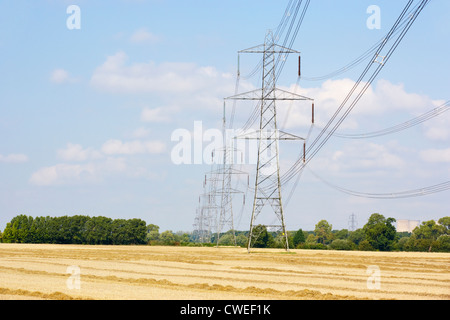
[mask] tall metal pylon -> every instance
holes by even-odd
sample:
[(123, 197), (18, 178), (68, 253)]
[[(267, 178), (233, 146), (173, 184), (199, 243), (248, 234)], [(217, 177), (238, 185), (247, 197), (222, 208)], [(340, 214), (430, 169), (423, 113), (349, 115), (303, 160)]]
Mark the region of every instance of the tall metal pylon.
[(216, 194), (217, 185), (218, 181), (218, 177), (214, 173), (212, 169), (211, 172), (205, 175), (205, 179), (203, 185), (204, 193), (199, 196), (199, 205), (197, 209), (196, 217), (194, 222), (195, 236), (198, 242), (203, 243), (210, 243), (212, 234), (212, 231), (217, 229), (217, 218), (220, 207), (217, 203)]
[[(234, 147), (233, 140), (229, 139), (226, 133), (226, 123), (225, 104), (224, 102), (223, 118), (222, 147), (214, 150), (211, 156), (211, 163), (216, 163), (217, 169), (212, 169), (205, 177), (204, 185), (205, 193), (199, 196), (199, 202), (200, 206), (197, 210), (197, 214), (194, 225), (200, 241), (208, 238), (211, 239), (211, 230), (214, 229), (216, 236), (215, 243), (219, 246), (221, 235), (225, 226), (229, 227), (232, 233), (233, 240), (233, 244), (237, 246), (234, 221), (233, 206), (233, 199), (235, 194), (244, 194), (244, 205), (245, 203), (245, 193), (232, 187), (232, 177), (235, 175), (247, 175), (249, 173), (235, 169), (234, 158), (238, 150)], [(209, 234), (209, 237), (205, 236), (201, 239), (200, 235)]]
[(355, 231), (357, 227), (357, 222), (356, 215), (353, 213), (352, 213), (349, 218), (348, 224), (349, 230), (350, 231)]
[(262, 88), (236, 95), (225, 99), (238, 100), (258, 100), (260, 105), (259, 126), (258, 130), (242, 134), (236, 138), (241, 139), (258, 139), (258, 151), (254, 197), (247, 248), (248, 253), (259, 236), (258, 232), (261, 228), (255, 230), (257, 218), (261, 215), (265, 207), (270, 207), (269, 211), (275, 215), (275, 224), (264, 224), (269, 231), (276, 231), (281, 235), (285, 250), (289, 251), (288, 239), (283, 208), (280, 177), (279, 140), (305, 140), (305, 139), (279, 130), (277, 124), (277, 115), (276, 102), (282, 100), (313, 100), (309, 98), (276, 88), (276, 62), (278, 58), (295, 53), (300, 54), (300, 52), (276, 44), (271, 30), (266, 35), (264, 44), (240, 51), (238, 53), (258, 53), (263, 55), (262, 64)]
[(243, 192), (233, 188), (232, 185), (232, 175), (247, 175), (247, 173), (234, 168), (234, 156), (238, 150), (234, 148), (233, 140), (228, 140), (226, 132), (226, 115), (225, 104), (224, 102), (223, 111), (223, 129), (222, 133), (223, 141), (223, 149), (221, 150), (223, 158), (222, 166), (214, 174), (221, 176), (221, 188), (217, 188), (215, 192), (220, 198), (220, 210), (217, 227), (217, 246), (219, 246), (220, 239), (220, 235), (225, 225), (228, 225), (232, 233), (234, 245), (237, 246), (234, 221), (233, 206), (233, 194), (243, 194)]

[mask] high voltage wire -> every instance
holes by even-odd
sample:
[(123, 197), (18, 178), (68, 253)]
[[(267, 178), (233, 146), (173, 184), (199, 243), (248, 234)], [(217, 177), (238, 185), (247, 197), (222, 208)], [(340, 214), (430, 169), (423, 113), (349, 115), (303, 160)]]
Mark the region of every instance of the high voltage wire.
[[(336, 134), (335, 132), (369, 87), (401, 42), (420, 13), (431, 0), (424, 0), (414, 7), (408, 12), (415, 0), (410, 0), (405, 7), (388, 34), (372, 48), (355, 61), (350, 65), (354, 66), (362, 62), (366, 58), (373, 54), (372, 58), (350, 92), (320, 134), (308, 148), (306, 152), (309, 156), (306, 161), (300, 156), (293, 166), (281, 177), (282, 183), (284, 185), (296, 176), (303, 171), (303, 169), (333, 135), (339, 137), (357, 139), (380, 136), (397, 132), (421, 123), (448, 111), (450, 105), (450, 101), (420, 116), (408, 121), (392, 127), (382, 130), (365, 134), (352, 135)], [(405, 197), (428, 194), (434, 192), (439, 192), (448, 189), (449, 183), (445, 183), (434, 186), (410, 191), (403, 193), (399, 193), (386, 195), (382, 194), (367, 194), (340, 188), (341, 190), (354, 195), (382, 198)], [(360, 85), (370, 69), (375, 63), (379, 64), (369, 79), (362, 88), (348, 108), (338, 120), (330, 131), (329, 128)], [(377, 61), (382, 51), (388, 42), (395, 35), (399, 35), (381, 61)], [(256, 120), (259, 106), (257, 104), (251, 116), (244, 127), (246, 130)], [(308, 1), (300, 18), (298, 25), (294, 34), (296, 36), (310, 1)], [(298, 182), (298, 178), (288, 198), (289, 201)], [(277, 64), (281, 62), (284, 67), (284, 62), (280, 54)], [(297, 15), (300, 5), (298, 5), (294, 16)], [(289, 45), (291, 47), (295, 37), (293, 37)], [(348, 70), (349, 64), (341, 70)], [(288, 33), (292, 30), (293, 22)], [(278, 76), (282, 69), (278, 69)], [(284, 44), (288, 43), (286, 38)], [(325, 135), (321, 141), (320, 138)], [(314, 148), (317, 143), (318, 146)]]
[[(307, 77), (301, 76), (302, 80), (311, 81), (320, 81), (332, 78), (342, 74), (352, 69), (363, 62), (373, 54), (381, 44), (386, 40), (386, 36), (381, 39), (369, 49), (357, 58), (351, 62), (341, 68), (322, 76)], [(400, 32), (400, 28), (404, 26), (409, 20), (405, 20), (395, 28), (394, 35)], [(417, 9), (419, 5), (417, 5), (410, 11), (410, 15)]]
[[(385, 41), (379, 46), (372, 59), (368, 64), (353, 87), (339, 107), (325, 127), (320, 133), (319, 135), (307, 149), (307, 153), (312, 153), (311, 159), (323, 146), (342, 123), (363, 95), (384, 66), (403, 38), (417, 16), (415, 15), (409, 19), (408, 23), (394, 43), (384, 58), (384, 62), (379, 64), (368, 80), (357, 94), (352, 103), (347, 108), (341, 117), (340, 117), (329, 132), (328, 129), (334, 122), (345, 106), (354, 94), (365, 77), (380, 55), (386, 44), (390, 39), (397, 26), (398, 26), (405, 16), (408, 9), (412, 4), (414, 0), (410, 0), (387, 36)], [(324, 139), (320, 139), (326, 132), (327, 134)], [(317, 143), (318, 147), (314, 148)], [(427, 0), (421, 2), (428, 2)]]
[[(423, 0), (413, 7), (414, 0), (409, 0), (387, 35), (359, 57), (342, 68), (324, 76), (304, 78), (301, 79), (313, 81), (322, 80), (341, 74), (365, 61), (372, 55), (371, 59), (350, 91), (331, 118), (302, 156), (280, 177), (281, 185), (285, 185), (292, 179), (297, 176), (294, 186), (289, 195), (287, 202), (289, 202), (304, 168), (324, 146), (331, 136), (356, 139), (379, 136), (397, 132), (426, 121), (447, 111), (450, 106), (450, 101), (433, 110), (411, 120), (386, 129), (365, 134), (344, 135), (335, 133), (342, 123), (353, 109), (393, 54), (421, 12), (431, 0)], [(296, 38), (310, 4), (310, 0), (306, 0), (302, 11), (300, 11), (304, 0), (290, 0), (282, 18), (275, 32), (275, 43), (284, 35), (284, 39), (282, 47), (286, 48), (286, 52), (280, 52), (275, 62), (275, 80), (279, 77), (286, 62), (286, 57)], [(380, 199), (387, 199), (415, 197), (443, 191), (450, 189), (450, 181), (424, 188), (394, 193), (369, 193), (354, 191), (333, 185), (313, 173), (319, 179), (328, 185), (342, 192), (356, 196)], [(256, 103), (242, 129), (247, 130), (252, 126), (258, 117), (262, 101)], [(237, 94), (240, 79), (253, 77), (262, 67), (262, 59), (247, 76), (241, 78), (238, 59), (238, 68), (235, 91)], [(234, 100), (229, 125), (232, 129), (236, 108), (236, 102)], [(393, 43), (389, 48), (387, 44), (396, 36)], [(368, 73), (375, 64), (376, 66), (371, 75)], [(366, 81), (362, 81), (367, 75), (371, 77)], [(381, 57), (381, 53), (387, 48), (387, 52)], [(308, 139), (312, 131), (313, 125), (308, 134)], [(266, 186), (267, 192), (271, 186)]]
[(350, 139), (363, 139), (377, 137), (395, 133), (402, 131), (419, 124), (429, 120), (442, 114), (450, 109), (450, 100), (440, 106), (429, 111), (419, 116), (407, 121), (402, 123), (385, 129), (367, 133), (353, 134), (344, 134), (334, 133), (333, 135), (336, 137)]
[[(394, 25), (388, 34), (378, 46), (373, 58), (369, 63), (352, 89), (326, 126), (322, 130), (319, 135), (309, 147), (306, 153), (310, 155), (305, 162), (300, 157), (296, 162), (281, 178), (283, 185), (288, 182), (298, 174), (301, 173), (304, 168), (318, 152), (335, 132), (357, 103), (384, 66), (398, 46), (420, 13), (431, 0), (424, 0), (411, 11), (407, 13), (409, 9), (414, 1), (410, 0), (402, 12)], [(407, 128), (427, 120), (448, 110), (448, 102), (440, 107), (414, 119), (408, 122), (371, 134), (375, 136), (396, 132)], [(395, 197), (407, 197), (426, 194), (443, 191), (449, 189), (449, 183), (444, 183), (435, 186), (394, 194)], [(341, 117), (336, 123), (331, 130), (328, 129), (359, 86), (363, 79), (375, 62), (379, 64), (359, 93)], [(392, 36), (399, 33), (401, 33), (381, 61), (377, 61), (382, 51)], [(342, 190), (354, 195), (383, 198), (392, 198), (393, 194), (386, 195), (382, 194), (370, 194), (360, 193), (341, 188)], [(326, 133), (324, 140), (319, 139)], [(319, 145), (313, 149), (316, 144)]]
[(400, 192), (382, 193), (372, 193), (360, 192), (351, 190), (337, 186), (325, 180), (312, 171), (309, 167), (308, 170), (318, 179), (330, 187), (339, 191), (353, 196), (366, 198), (379, 199), (392, 199), (407, 198), (418, 197), (440, 192), (445, 191), (450, 189), (450, 181), (427, 187), (405, 191)]
[[(410, 0), (405, 7), (383, 42), (379, 46), (370, 61), (353, 87), (332, 117), (306, 151), (307, 160), (298, 159), (292, 167), (285, 173), (281, 179), (283, 184), (288, 182), (300, 172), (313, 158), (325, 144), (342, 123), (355, 106), (379, 73), (383, 68), (410, 28), (420, 13), (430, 0), (423, 0), (417, 8), (411, 13), (407, 15), (407, 13), (414, 1)], [(377, 61), (381, 55), (380, 55), (386, 45), (394, 33), (397, 29), (399, 25), (404, 24), (404, 18), (407, 22), (397, 38), (386, 54), (381, 62)], [(379, 64), (373, 72), (369, 79), (357, 94), (355, 98), (336, 122), (338, 116), (354, 94), (371, 68), (374, 64)]]

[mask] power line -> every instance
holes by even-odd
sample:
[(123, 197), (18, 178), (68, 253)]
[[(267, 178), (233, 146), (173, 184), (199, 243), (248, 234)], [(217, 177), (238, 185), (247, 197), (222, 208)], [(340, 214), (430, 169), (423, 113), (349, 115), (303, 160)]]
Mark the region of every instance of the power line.
[(335, 137), (351, 139), (361, 139), (377, 137), (395, 133), (402, 131), (417, 125), (440, 115), (444, 113), (450, 109), (450, 100), (445, 103), (419, 116), (394, 126), (385, 129), (367, 133), (353, 134), (344, 134), (334, 133)]
[[(382, 42), (357, 81), (337, 110), (306, 151), (306, 162), (299, 158), (294, 164), (282, 177), (282, 184), (286, 183), (298, 174), (314, 157), (325, 144), (338, 128), (359, 101), (374, 80), (383, 68), (410, 28), (420, 13), (430, 0), (423, 0), (413, 13), (406, 14), (415, 0), (410, 0), (405, 7), (383, 42)], [(405, 18), (407, 22), (400, 33), (400, 34), (395, 40), (384, 57), (383, 63), (377, 60), (380, 56), (384, 48), (389, 41), (399, 25), (403, 23)], [(340, 117), (338, 118), (344, 107), (355, 93), (365, 77), (374, 65), (377, 65), (371, 76), (359, 91), (351, 103)]]
[[(377, 49), (385, 40), (387, 36), (385, 36), (381, 39), (366, 51), (357, 58), (339, 69), (336, 70), (325, 75), (320, 76), (306, 77), (302, 76), (302, 80), (311, 81), (320, 81), (332, 78), (342, 74), (352, 69), (363, 62), (372, 55)], [(406, 24), (408, 20), (405, 20), (395, 28), (394, 35), (400, 32), (400, 28)], [(410, 15), (417, 9), (418, 5), (410, 11)]]
[(337, 186), (327, 181), (319, 176), (315, 173), (309, 168), (309, 170), (315, 177), (328, 186), (334, 189), (347, 194), (358, 197), (377, 199), (392, 199), (407, 198), (418, 197), (428, 195), (435, 193), (442, 192), (450, 189), (450, 181), (431, 186), (410, 190), (398, 192), (382, 193), (374, 193), (360, 192), (352, 190)]
[[(384, 63), (379, 63), (367, 82), (366, 81), (361, 90), (357, 94), (352, 103), (347, 108), (341, 117), (337, 121), (329, 132), (328, 129), (334, 122), (343, 109), (344, 107), (354, 94), (366, 75), (368, 73), (372, 66), (377, 64), (377, 60), (385, 46), (391, 37), (394, 31), (406, 14), (408, 9), (412, 4), (414, 0), (410, 0), (401, 14), (383, 43), (379, 47), (373, 57), (373, 58), (368, 64), (356, 83), (346, 97), (328, 123), (308, 149), (306, 153), (312, 153), (310, 159), (318, 152), (342, 123), (363, 95), (384, 66), (403, 38), (417, 16), (415, 15), (409, 19), (408, 23), (400, 35), (393, 44), (384, 58)], [(326, 132), (327, 134), (324, 139), (320, 139)], [(319, 145), (314, 149), (313, 149), (316, 144)], [(424, 0), (423, 3), (429, 2)]]

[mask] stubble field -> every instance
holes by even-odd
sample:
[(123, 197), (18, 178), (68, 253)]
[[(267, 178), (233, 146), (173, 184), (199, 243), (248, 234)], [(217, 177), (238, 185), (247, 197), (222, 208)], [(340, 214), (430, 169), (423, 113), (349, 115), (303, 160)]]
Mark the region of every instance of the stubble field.
[(417, 299), (450, 300), (450, 253), (373, 252), (292, 250), (288, 253), (282, 250), (254, 249), (250, 255), (245, 249), (238, 248), (123, 246), (43, 245), (20, 244), (0, 244), (0, 299), (81, 299), (186, 300), (222, 300), (315, 299), (397, 299), (404, 300)]

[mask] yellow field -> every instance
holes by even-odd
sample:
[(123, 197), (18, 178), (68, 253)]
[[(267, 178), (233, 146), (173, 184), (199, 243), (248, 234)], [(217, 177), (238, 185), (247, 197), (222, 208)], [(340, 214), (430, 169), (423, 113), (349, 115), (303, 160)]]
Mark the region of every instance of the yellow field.
[[(137, 299), (202, 300), (243, 299), (251, 300), (284, 299), (450, 299), (450, 253), (363, 252), (292, 250), (288, 253), (281, 250), (256, 249), (250, 254), (241, 248), (156, 247), (148, 246), (103, 246), (0, 244), (0, 299)], [(374, 273), (370, 270), (380, 270)]]

